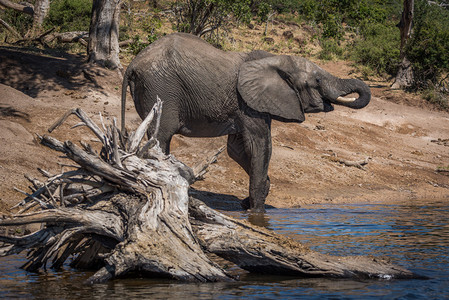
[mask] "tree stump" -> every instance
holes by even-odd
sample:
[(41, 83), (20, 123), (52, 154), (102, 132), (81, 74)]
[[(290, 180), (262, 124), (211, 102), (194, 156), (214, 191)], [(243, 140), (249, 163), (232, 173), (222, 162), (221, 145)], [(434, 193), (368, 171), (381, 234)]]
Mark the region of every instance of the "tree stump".
[(104, 0), (94, 0), (92, 8), (92, 16), (89, 31), (89, 38), (87, 48), (89, 62), (97, 64), (112, 69), (119, 69), (121, 72), (123, 68), (120, 62), (119, 55), (119, 24), (121, 1), (117, 0), (110, 1)]
[[(202, 202), (188, 196), (189, 185), (198, 178), (191, 169), (170, 155), (164, 155), (154, 137), (157, 133), (162, 103), (159, 99), (156, 105), (136, 131), (129, 135), (117, 129), (115, 119), (112, 125), (98, 127), (81, 109), (72, 110), (62, 117), (49, 131), (54, 130), (72, 114), (76, 115), (96, 136), (103, 143), (99, 154), (90, 145), (82, 143), (81, 147), (69, 141), (63, 143), (49, 136), (40, 137), (42, 144), (62, 153), (80, 166), (61, 174), (54, 175), (41, 171), (47, 178), (45, 182), (30, 178), (32, 190), (15, 208), (20, 210), (16, 215), (0, 218), (0, 225), (5, 227), (36, 223), (44, 224), (40, 230), (25, 236), (10, 236), (0, 233), (0, 257), (28, 251), (28, 260), (23, 266), (24, 270), (35, 271), (48, 265), (53, 268), (60, 268), (66, 260), (71, 260), (71, 266), (78, 268), (93, 268), (98, 271), (88, 279), (89, 283), (103, 282), (131, 272), (188, 281), (208, 282), (213, 281), (228, 281), (236, 279), (209, 258), (208, 254), (213, 253), (251, 272), (292, 275), (301, 277), (412, 278), (416, 274), (383, 260), (365, 257), (338, 257), (317, 253), (295, 241), (266, 230), (224, 215), (208, 207)], [(148, 128), (154, 128), (153, 136), (143, 144), (143, 138)], [(205, 172), (202, 166), (198, 177)]]

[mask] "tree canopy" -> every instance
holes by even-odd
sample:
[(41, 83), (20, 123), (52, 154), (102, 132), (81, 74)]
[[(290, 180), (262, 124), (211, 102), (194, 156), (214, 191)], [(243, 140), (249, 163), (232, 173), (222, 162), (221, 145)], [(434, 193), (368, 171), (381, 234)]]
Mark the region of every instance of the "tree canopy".
[[(415, 0), (411, 36), (401, 49), (401, 37), (398, 27), (403, 9), (403, 0), (342, 0), (236, 0), (173, 0), (169, 1), (148, 1), (137, 4), (132, 1), (121, 1), (122, 18), (119, 24), (123, 45), (127, 45), (133, 55), (165, 33), (158, 31), (162, 23), (170, 20), (174, 31), (188, 32), (202, 37), (220, 47), (220, 36), (226, 35), (230, 28), (252, 23), (265, 23), (265, 35), (268, 23), (275, 18), (289, 19), (300, 26), (306, 25), (313, 28), (315, 34), (310, 38), (319, 40), (322, 49), (319, 55), (319, 59), (328, 59), (335, 56), (341, 59), (350, 59), (363, 66), (373, 74), (391, 76), (396, 75), (403, 59), (401, 55), (407, 57), (413, 69), (414, 79), (410, 88), (415, 90), (434, 89), (443, 94), (449, 91), (449, 2), (445, 0)], [(49, 0), (34, 0), (29, 3), (16, 0), (0, 0), (0, 7), (5, 7), (0, 12), (0, 38), (8, 43), (15, 43), (19, 40), (36, 40), (44, 46), (49, 47), (51, 41), (73, 41), (83, 42), (84, 48), (88, 43), (87, 33), (91, 27), (92, 1), (86, 0), (52, 0), (48, 10), (45, 5)], [(63, 38), (57, 33), (67, 32), (78, 32), (70, 38)], [(43, 20), (36, 17), (37, 12), (46, 16)], [(140, 11), (133, 14), (133, 7), (139, 7)], [(132, 17), (139, 22), (131, 22)]]

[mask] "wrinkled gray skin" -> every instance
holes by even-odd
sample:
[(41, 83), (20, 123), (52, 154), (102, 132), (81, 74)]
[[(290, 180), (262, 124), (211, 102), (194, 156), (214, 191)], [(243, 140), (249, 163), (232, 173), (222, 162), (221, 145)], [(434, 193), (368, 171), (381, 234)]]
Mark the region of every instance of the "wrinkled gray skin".
[[(250, 176), (249, 196), (243, 203), (244, 208), (249, 208), (253, 211), (264, 211), (264, 203), (269, 191), (270, 182), (267, 173), (272, 149), (270, 128), (272, 119), (288, 122), (303, 122), (305, 118), (304, 113), (328, 111), (333, 110), (332, 103), (340, 104), (357, 109), (365, 107), (369, 103), (371, 96), (370, 89), (362, 81), (354, 79), (338, 79), (304, 58), (291, 56), (276, 56), (263, 51), (256, 51), (249, 53), (223, 52), (192, 35), (177, 33), (159, 39), (136, 56), (127, 69), (124, 77), (122, 97), (122, 128), (124, 124), (124, 115), (126, 91), (129, 84), (136, 109), (143, 120), (159, 96), (163, 102), (160, 130), (157, 137), (163, 150), (168, 154), (170, 150), (170, 142), (174, 133), (192, 137), (213, 137), (228, 135), (227, 149), (229, 156), (237, 162)], [(358, 99), (340, 98), (351, 93), (358, 93)]]

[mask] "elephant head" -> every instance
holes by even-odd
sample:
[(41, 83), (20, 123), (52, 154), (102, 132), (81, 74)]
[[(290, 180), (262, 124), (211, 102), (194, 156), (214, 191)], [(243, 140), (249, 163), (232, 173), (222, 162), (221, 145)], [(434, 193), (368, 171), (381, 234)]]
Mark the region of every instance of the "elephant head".
[[(341, 79), (330, 74), (303, 57), (282, 56), (272, 56), (243, 63), (240, 68), (238, 82), (238, 90), (244, 101), (250, 108), (260, 112), (268, 113), (274, 118), (282, 121), (301, 122), (305, 120), (304, 113), (334, 110), (332, 104), (338, 104), (352, 108), (359, 109), (364, 107), (369, 103), (371, 96), (370, 88), (362, 81), (355, 79)], [(357, 93), (359, 98), (344, 97), (353, 93)]]

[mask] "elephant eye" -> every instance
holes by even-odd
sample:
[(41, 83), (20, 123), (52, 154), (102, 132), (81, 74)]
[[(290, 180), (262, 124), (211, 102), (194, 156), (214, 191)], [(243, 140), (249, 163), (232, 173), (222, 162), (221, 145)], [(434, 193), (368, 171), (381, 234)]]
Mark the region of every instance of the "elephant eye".
[(321, 82), (321, 79), (320, 78), (316, 78), (316, 83), (320, 84), (319, 83)]

